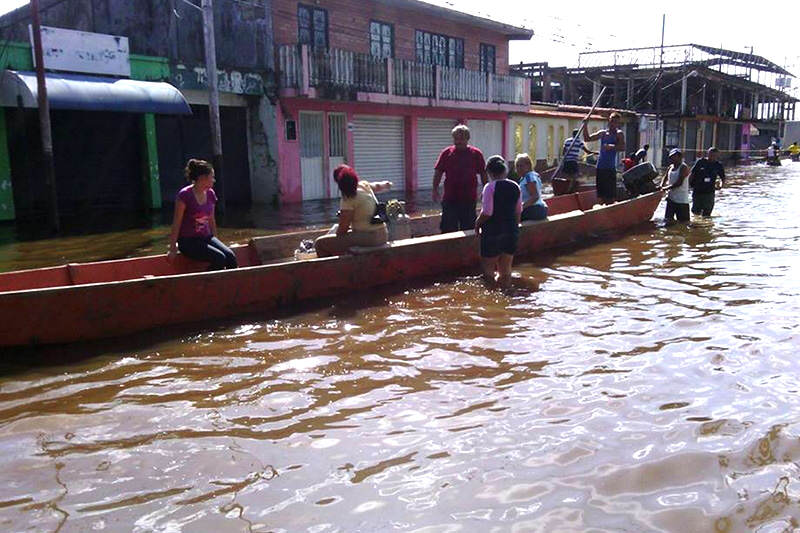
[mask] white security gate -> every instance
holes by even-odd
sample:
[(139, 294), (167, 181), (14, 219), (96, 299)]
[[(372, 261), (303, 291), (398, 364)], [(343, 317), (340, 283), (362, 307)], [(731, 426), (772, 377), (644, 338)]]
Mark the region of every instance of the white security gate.
[(502, 155), (503, 125), (502, 121), (496, 120), (469, 120), (468, 125), (470, 132), (470, 144), (480, 149), (486, 159), (493, 155)]
[(458, 124), (454, 119), (419, 119), (417, 123), (417, 179), (418, 189), (432, 189), (434, 167), (441, 151), (453, 144), (451, 130)]
[(405, 189), (405, 177), (404, 118), (398, 117), (355, 116), (353, 137), (354, 147), (354, 166), (359, 176), (369, 181), (375, 181), (388, 180), (393, 182), (392, 190), (401, 191)]
[(329, 123), (329, 166), (331, 174), (335, 168), (346, 162), (347, 152), (346, 125), (346, 115), (343, 113), (328, 113)]
[(322, 113), (299, 112), (300, 126), (300, 154), (302, 185), (302, 196), (303, 200), (326, 198), (326, 190), (323, 172), (323, 117)]

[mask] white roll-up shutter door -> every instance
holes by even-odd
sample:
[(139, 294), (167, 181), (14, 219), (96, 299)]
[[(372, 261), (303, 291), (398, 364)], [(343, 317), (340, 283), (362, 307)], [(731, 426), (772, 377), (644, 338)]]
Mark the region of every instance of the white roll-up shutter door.
[(502, 121), (496, 120), (468, 120), (468, 126), (470, 130), (470, 144), (480, 149), (486, 159), (493, 155), (502, 155)]
[(360, 176), (369, 181), (375, 181), (388, 180), (393, 182), (393, 191), (401, 191), (405, 189), (405, 176), (404, 119), (400, 117), (358, 116), (354, 117), (353, 145), (355, 169)]
[(441, 151), (453, 144), (451, 132), (458, 122), (451, 119), (418, 119), (417, 124), (417, 157), (418, 189), (431, 189), (435, 164)]

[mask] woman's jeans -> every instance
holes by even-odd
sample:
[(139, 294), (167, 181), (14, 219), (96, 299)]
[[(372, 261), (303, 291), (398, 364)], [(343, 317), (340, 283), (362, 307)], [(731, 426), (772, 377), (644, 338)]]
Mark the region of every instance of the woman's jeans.
[(189, 237), (179, 238), (177, 242), (180, 252), (184, 255), (191, 259), (210, 263), (209, 270), (216, 270), (237, 268), (237, 261), (234, 252), (214, 236), (208, 237)]

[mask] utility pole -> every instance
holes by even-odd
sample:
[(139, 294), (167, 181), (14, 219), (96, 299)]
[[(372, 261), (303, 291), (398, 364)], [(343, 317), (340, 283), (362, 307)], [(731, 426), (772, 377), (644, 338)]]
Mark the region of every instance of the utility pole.
[(661, 125), (660, 136), (657, 146), (661, 147), (662, 154), (657, 154), (659, 167), (663, 161), (663, 149), (665, 137), (665, 129), (660, 116), (661, 110), (662, 89), (660, 86), (662, 81), (663, 71), (664, 38), (665, 32), (665, 23), (666, 15), (662, 13), (662, 28), (659, 65), (659, 72), (655, 83), (656, 99), (656, 131), (658, 131)]
[(661, 101), (661, 97), (662, 89), (659, 87), (663, 73), (663, 63), (665, 26), (665, 14), (662, 14), (662, 28), (660, 52), (659, 68), (659, 72), (657, 77), (656, 88), (656, 116), (657, 120), (660, 119)]
[(48, 190), (48, 221), (52, 232), (58, 232), (60, 229), (54, 161), (52, 137), (46, 84), (38, 0), (30, 0), (30, 7), (32, 14), (32, 25), (31, 29), (33, 40), (37, 79), (37, 91), (38, 109), (42, 147), (45, 184)]
[(224, 179), (221, 128), (219, 110), (219, 99), (216, 58), (213, 5), (212, 0), (202, 0), (201, 5), (203, 15), (204, 39), (207, 78), (209, 91), (209, 109), (211, 136), (213, 155), (212, 163), (214, 167), (217, 181), (216, 188), (219, 193), (219, 202), (218, 207), (223, 213), (225, 209)]

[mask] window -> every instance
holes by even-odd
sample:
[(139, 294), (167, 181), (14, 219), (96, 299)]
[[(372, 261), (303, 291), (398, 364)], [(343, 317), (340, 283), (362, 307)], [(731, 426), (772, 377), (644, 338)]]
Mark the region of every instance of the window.
[(329, 113), (329, 157), (335, 157), (346, 158), (346, 115), (343, 113)]
[(389, 24), (373, 20), (370, 24), (370, 54), (375, 57), (386, 58), (393, 57), (393, 27)]
[(492, 45), (481, 43), (480, 47), (479, 70), (482, 72), (495, 73), (496, 55), (496, 50), (494, 45)]
[(326, 10), (298, 4), (298, 40), (299, 44), (306, 44), (313, 48), (323, 50), (328, 48), (328, 18)]
[(421, 63), (463, 68), (464, 64), (464, 40), (459, 38), (450, 37), (443, 35), (417, 30), (415, 35), (416, 53), (417, 61)]
[(534, 166), (536, 166), (537, 158), (537, 147), (538, 145), (537, 128), (536, 124), (530, 123), (529, 128), (528, 134), (529, 142), (528, 153), (531, 159)]
[(514, 140), (515, 154), (519, 154), (523, 153), (523, 126), (520, 122), (516, 122), (514, 128)]

